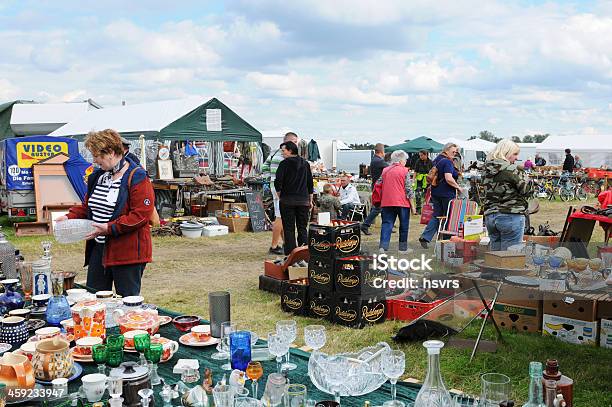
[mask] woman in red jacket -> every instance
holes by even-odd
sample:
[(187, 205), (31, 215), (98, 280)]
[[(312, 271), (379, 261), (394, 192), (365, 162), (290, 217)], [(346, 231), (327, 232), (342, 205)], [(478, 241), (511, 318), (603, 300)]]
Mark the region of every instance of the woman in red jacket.
[(397, 217), (399, 217), (399, 251), (404, 252), (408, 252), (408, 236), (410, 212), (416, 214), (415, 208), (411, 201), (414, 192), (409, 170), (406, 166), (407, 158), (407, 154), (402, 150), (396, 150), (391, 155), (391, 165), (384, 169), (381, 176), (382, 182), (381, 200), (382, 216), (381, 236), (379, 246), (381, 251), (388, 251), (393, 226)]
[(67, 216), (61, 217), (56, 221), (81, 218), (93, 220), (95, 230), (87, 238), (85, 257), (85, 265), (88, 266), (87, 286), (95, 290), (111, 290), (114, 282), (116, 293), (122, 296), (139, 295), (142, 276), (146, 264), (152, 260), (152, 247), (149, 221), (154, 209), (154, 192), (146, 171), (136, 163), (124, 156), (124, 151), (120, 135), (114, 130), (109, 129), (101, 131), (89, 133), (84, 144), (92, 153), (95, 162), (99, 167), (88, 178), (87, 194), (82, 205), (71, 208)]

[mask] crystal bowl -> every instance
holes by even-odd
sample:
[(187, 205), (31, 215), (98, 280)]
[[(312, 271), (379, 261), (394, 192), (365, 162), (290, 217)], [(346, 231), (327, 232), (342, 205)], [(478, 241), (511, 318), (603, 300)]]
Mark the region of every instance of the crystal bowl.
[(338, 386), (337, 390), (341, 396), (358, 396), (370, 393), (376, 390), (386, 382), (387, 378), (382, 371), (382, 355), (391, 349), (386, 342), (380, 342), (374, 346), (366, 347), (357, 352), (349, 353), (342, 353), (335, 355), (329, 355), (319, 352), (313, 352), (310, 357), (308, 367), (309, 376), (313, 384), (320, 390), (329, 394), (334, 394), (334, 389), (329, 382), (325, 365), (332, 356), (342, 356), (347, 357), (350, 363), (350, 367), (345, 376), (344, 382)]

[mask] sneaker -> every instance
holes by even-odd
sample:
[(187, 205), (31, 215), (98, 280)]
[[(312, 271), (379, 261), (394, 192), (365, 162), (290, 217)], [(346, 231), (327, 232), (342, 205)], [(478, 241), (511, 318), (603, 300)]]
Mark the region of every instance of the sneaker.
[(268, 253), (271, 254), (282, 255), (284, 254), (283, 247), (281, 246), (279, 246), (275, 248), (270, 247)]
[(368, 236), (373, 234), (368, 230), (370, 229), (366, 226), (362, 226), (360, 229), (363, 234)]
[(428, 249), (428, 245), (429, 241), (421, 237), (419, 239), (419, 243), (420, 243), (422, 248), (427, 249)]
[(381, 247), (380, 249), (379, 247), (379, 253), (382, 254), (386, 253), (386, 250), (385, 249)]
[(408, 254), (413, 252), (414, 250), (412, 248), (408, 247), (407, 249), (403, 250), (398, 250), (398, 253), (401, 254)]

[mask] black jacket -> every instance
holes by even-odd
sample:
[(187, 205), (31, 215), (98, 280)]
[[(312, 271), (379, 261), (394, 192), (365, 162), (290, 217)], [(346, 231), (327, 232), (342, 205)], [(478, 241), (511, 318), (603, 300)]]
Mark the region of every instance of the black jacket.
[(413, 164), (413, 170), (418, 174), (426, 174), (430, 171), (433, 166), (432, 160), (428, 158), (424, 161), (420, 159), (421, 158), (417, 156), (417, 157)]
[(284, 204), (291, 205), (310, 206), (310, 195), (313, 194), (313, 179), (309, 163), (300, 156), (293, 156), (284, 159), (279, 165), (276, 174), (274, 184), (276, 191), (280, 193), (280, 202)]
[(574, 166), (575, 165), (574, 158), (571, 154), (566, 154), (565, 160), (563, 166), (563, 171), (572, 172), (573, 172)]
[(374, 155), (371, 160), (370, 166), (369, 171), (370, 169), (370, 174), (372, 181), (372, 185), (374, 185), (381, 175), (385, 167), (389, 165), (383, 158)]

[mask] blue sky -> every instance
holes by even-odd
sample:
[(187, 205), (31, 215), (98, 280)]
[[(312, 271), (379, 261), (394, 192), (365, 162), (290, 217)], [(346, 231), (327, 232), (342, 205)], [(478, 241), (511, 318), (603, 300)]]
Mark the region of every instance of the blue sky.
[(505, 1), (345, 0), (325, 1), (291, 0), (177, 1), (104, 1), (100, 2), (5, 0), (0, 2), (0, 101), (20, 99), (55, 102), (91, 98), (105, 106), (118, 105), (123, 100), (130, 104), (200, 95), (204, 100), (217, 96), (266, 135), (279, 135), (290, 128), (307, 138), (340, 138), (349, 142), (380, 141), (391, 144), (420, 135), (466, 138), (486, 129), (504, 137), (537, 133), (568, 134), (612, 134), (612, 2), (564, 1)]

